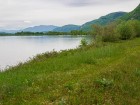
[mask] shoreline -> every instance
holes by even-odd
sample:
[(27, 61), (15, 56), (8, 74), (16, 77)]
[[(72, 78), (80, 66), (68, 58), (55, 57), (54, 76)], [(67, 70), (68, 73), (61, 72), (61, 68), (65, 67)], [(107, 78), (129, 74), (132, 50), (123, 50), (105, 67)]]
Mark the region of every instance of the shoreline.
[[(48, 105), (53, 103), (57, 105), (63, 101), (67, 104), (71, 103), (73, 105), (82, 104), (89, 105), (95, 102), (91, 101), (94, 100), (101, 104), (107, 103), (122, 104), (127, 104), (128, 102), (131, 104), (135, 104), (139, 103), (139, 98), (140, 94), (139, 89), (140, 88), (139, 83), (140, 77), (139, 79), (140, 73), (140, 63), (139, 61), (140, 57), (139, 52), (140, 54), (140, 45), (139, 47), (140, 38), (135, 38), (135, 39), (123, 41), (115, 43), (109, 43), (105, 42), (105, 43), (91, 45), (75, 49), (59, 52), (55, 52), (46, 53), (36, 56), (32, 60), (22, 64), (20, 64), (15, 67), (11, 68), (4, 72), (0, 73), (0, 90), (1, 98), (0, 103), (8, 105), (9, 104), (40, 104), (44, 103)], [(107, 102), (104, 102), (104, 98), (106, 98)]]

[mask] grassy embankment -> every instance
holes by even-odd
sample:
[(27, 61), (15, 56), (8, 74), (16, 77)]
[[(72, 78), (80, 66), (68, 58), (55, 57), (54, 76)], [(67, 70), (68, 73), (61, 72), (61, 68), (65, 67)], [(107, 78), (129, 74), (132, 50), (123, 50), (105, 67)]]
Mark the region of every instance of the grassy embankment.
[(140, 37), (132, 40), (119, 42), (120, 43), (105, 43), (104, 46), (91, 46), (80, 49), (75, 50), (65, 51), (59, 54), (55, 53), (45, 54), (37, 57), (33, 60), (24, 64), (12, 68), (5, 72), (0, 73), (0, 105), (94, 105), (92, 104), (99, 105), (136, 105), (140, 104), (140, 43)]

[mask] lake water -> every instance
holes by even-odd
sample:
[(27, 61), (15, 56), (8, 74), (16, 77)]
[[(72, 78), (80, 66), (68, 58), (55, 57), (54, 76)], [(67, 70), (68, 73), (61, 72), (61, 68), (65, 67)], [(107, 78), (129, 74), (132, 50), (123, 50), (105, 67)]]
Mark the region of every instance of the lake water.
[(72, 36), (68, 35), (66, 36), (59, 35), (61, 36), (0, 36), (0, 70), (1, 70), (10, 66), (13, 66), (19, 63), (20, 62), (24, 62), (28, 60), (34, 56), (38, 54), (44, 53), (45, 52), (54, 50), (57, 51), (68, 49), (72, 49), (78, 47), (80, 44), (81, 39), (84, 38), (88, 40), (89, 40), (89, 37), (87, 36)]

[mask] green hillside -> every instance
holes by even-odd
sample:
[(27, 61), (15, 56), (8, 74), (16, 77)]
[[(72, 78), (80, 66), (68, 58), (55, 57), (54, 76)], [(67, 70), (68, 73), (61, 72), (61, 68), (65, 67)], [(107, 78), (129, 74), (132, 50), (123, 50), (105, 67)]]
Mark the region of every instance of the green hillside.
[(140, 3), (133, 11), (123, 16), (121, 19), (125, 20), (129, 20), (136, 19), (140, 20)]
[(93, 24), (105, 25), (110, 23), (111, 22), (112, 22), (117, 19), (120, 18), (120, 17), (125, 15), (127, 13), (125, 12), (114, 12), (116, 13), (111, 13), (105, 16), (100, 17), (100, 18), (86, 23), (81, 26), (81, 29), (85, 31), (90, 31)]
[(69, 24), (71, 25), (67, 25), (60, 27), (56, 28), (52, 31), (59, 32), (69, 32), (73, 30), (80, 30), (80, 26), (76, 25), (75, 25)]

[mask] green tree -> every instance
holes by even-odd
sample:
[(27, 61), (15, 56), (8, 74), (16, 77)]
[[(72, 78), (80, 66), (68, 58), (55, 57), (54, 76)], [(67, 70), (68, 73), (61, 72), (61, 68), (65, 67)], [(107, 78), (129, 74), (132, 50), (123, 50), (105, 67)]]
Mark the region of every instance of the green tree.
[(103, 30), (102, 41), (107, 42), (113, 42), (118, 40), (119, 38), (115, 32), (115, 30), (117, 25), (118, 24), (114, 22), (112, 23), (111, 23), (103, 27)]
[(121, 24), (117, 26), (116, 31), (117, 36), (118, 35), (120, 39), (125, 40), (133, 38), (135, 36), (135, 32), (133, 26), (129, 24), (131, 23), (128, 22), (122, 22)]
[(135, 36), (138, 37), (140, 37), (140, 21), (136, 20), (129, 20), (128, 23), (130, 26), (131, 24), (131, 28), (132, 26), (135, 33)]

